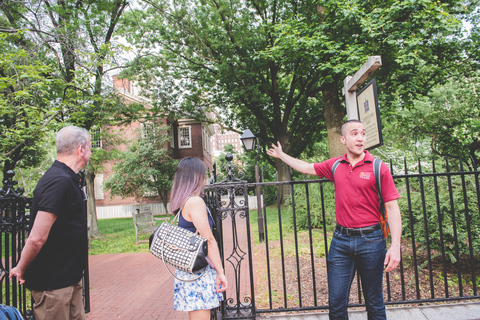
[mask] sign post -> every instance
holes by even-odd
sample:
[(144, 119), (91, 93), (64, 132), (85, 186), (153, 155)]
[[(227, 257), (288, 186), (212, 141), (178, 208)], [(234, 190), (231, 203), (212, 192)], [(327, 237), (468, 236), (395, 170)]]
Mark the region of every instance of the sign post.
[(365, 64), (356, 72), (354, 76), (347, 76), (344, 81), (344, 87), (342, 91), (345, 96), (346, 100), (347, 116), (348, 120), (353, 119), (359, 119), (358, 115), (358, 111), (356, 97), (356, 91), (365, 81), (367, 79), (382, 65), (381, 56), (370, 56)]
[(376, 83), (375, 79), (373, 79), (364, 87), (358, 92), (356, 104), (357, 104), (358, 118), (364, 125), (367, 133), (367, 137), (365, 148), (367, 150), (383, 145), (383, 140), (381, 126), (379, 107), (377, 94)]
[(378, 100), (375, 79), (372, 80), (356, 94), (356, 90), (382, 65), (381, 56), (370, 56), (366, 63), (356, 72), (354, 76), (347, 76), (344, 80), (343, 94), (345, 95), (348, 120), (357, 119), (363, 123), (367, 132), (368, 137), (365, 149), (371, 149), (383, 145), (383, 140), (380, 119)]

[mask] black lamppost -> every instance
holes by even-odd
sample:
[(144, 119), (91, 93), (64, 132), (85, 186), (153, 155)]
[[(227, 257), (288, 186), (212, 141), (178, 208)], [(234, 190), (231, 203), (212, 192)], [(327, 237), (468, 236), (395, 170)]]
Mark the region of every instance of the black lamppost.
[(255, 158), (255, 177), (256, 187), (257, 201), (258, 221), (259, 239), (260, 243), (264, 243), (264, 228), (262, 212), (261, 199), (260, 189), (259, 182), (259, 172), (257, 163), (257, 159), (259, 155), (260, 150), (258, 140), (255, 136), (247, 127), (240, 138), (247, 152), (248, 151), (252, 151), (256, 145), (257, 149), (257, 154)]

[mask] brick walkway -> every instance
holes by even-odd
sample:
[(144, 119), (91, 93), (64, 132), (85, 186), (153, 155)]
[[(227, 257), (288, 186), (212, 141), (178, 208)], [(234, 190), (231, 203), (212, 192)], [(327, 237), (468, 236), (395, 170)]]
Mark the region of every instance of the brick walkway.
[(173, 311), (173, 278), (164, 268), (163, 263), (148, 252), (134, 253), (103, 255), (89, 256), (90, 284), (90, 294), (91, 312), (87, 314), (87, 320), (110, 320), (114, 319), (131, 320), (168, 320), (172, 319), (187, 320), (188, 316), (186, 312)]
[[(188, 320), (187, 312), (173, 311), (173, 278), (168, 272), (161, 261), (148, 252), (133, 253), (102, 255), (89, 256), (90, 294), (91, 311), (87, 315), (87, 320), (110, 320), (114, 319), (129, 320)], [(250, 291), (250, 285), (248, 269), (248, 253), (246, 241), (246, 226), (245, 219), (237, 219), (238, 240), (233, 241), (232, 221), (228, 216), (223, 222), (225, 259), (232, 253), (235, 242), (244, 252), (239, 282), (241, 286), (238, 295), (242, 303), (244, 298)], [(228, 281), (229, 288), (226, 293), (227, 299), (231, 298), (237, 302), (237, 293), (235, 289), (235, 276), (234, 269), (229, 261), (235, 262), (236, 258), (225, 261), (225, 271)], [(235, 253), (233, 257), (239, 257)]]

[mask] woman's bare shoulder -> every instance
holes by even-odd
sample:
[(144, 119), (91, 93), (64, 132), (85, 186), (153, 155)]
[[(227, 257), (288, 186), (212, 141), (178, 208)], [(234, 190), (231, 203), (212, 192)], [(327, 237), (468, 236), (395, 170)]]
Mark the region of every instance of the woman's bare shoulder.
[(205, 203), (204, 201), (201, 197), (197, 196), (191, 196), (186, 203), (186, 205), (190, 207), (191, 206), (193, 207), (203, 205), (204, 207)]

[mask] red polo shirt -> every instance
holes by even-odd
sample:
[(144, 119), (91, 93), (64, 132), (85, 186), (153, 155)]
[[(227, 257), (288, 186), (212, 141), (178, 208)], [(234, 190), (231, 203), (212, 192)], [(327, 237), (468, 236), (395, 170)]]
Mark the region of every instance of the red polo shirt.
[[(342, 159), (335, 172), (335, 195), (336, 217), (337, 224), (350, 228), (355, 228), (364, 227), (376, 224), (380, 222), (380, 218), (379, 205), (376, 182), (373, 169), (373, 162), (374, 158), (368, 151), (364, 151), (365, 155), (364, 159), (352, 167), (347, 158), (346, 154), (342, 157), (333, 158), (321, 163), (315, 163), (314, 166), (316, 172), (319, 177), (324, 177), (333, 182), (332, 171), (332, 166), (337, 159)], [(381, 169), (381, 177), (382, 195), (385, 203), (400, 198), (400, 196), (395, 187), (392, 176), (387, 165), (382, 162)]]

